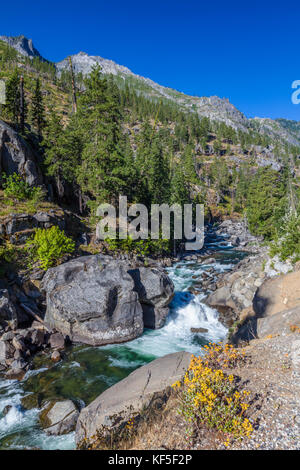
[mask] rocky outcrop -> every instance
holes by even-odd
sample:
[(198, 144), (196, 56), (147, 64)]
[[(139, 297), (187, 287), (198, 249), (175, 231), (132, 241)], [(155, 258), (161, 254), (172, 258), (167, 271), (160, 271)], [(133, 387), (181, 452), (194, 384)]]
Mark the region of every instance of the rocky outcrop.
[(290, 334), (294, 329), (300, 332), (300, 302), (299, 305), (292, 309), (282, 311), (272, 315), (261, 318), (257, 318), (256, 331), (256, 336), (259, 338), (263, 338), (268, 336), (277, 335), (285, 335)]
[(36, 57), (41, 61), (45, 61), (33, 44), (32, 39), (28, 39), (23, 35), (19, 35), (21, 36), (12, 37), (4, 36), (0, 36), (0, 40), (5, 42), (15, 49), (22, 55), (28, 57), (32, 59)]
[(211, 294), (209, 296), (206, 300), (206, 302), (210, 307), (215, 308), (219, 311), (220, 316), (220, 320), (225, 326), (230, 327), (237, 318), (236, 309), (237, 311), (237, 305), (233, 299), (231, 291), (228, 286), (221, 287)]
[[(67, 344), (67, 339), (60, 333), (53, 331), (49, 331), (40, 318), (40, 321), (30, 319), (31, 326), (27, 327), (11, 329), (11, 326), (0, 326), (0, 372), (3, 372), (8, 379), (22, 379), (26, 371), (32, 367), (32, 359), (35, 354), (40, 352), (44, 352), (48, 353), (51, 359), (56, 362), (62, 359), (64, 356), (63, 350)], [(19, 319), (19, 306), (18, 309), (18, 321)]]
[(48, 212), (40, 211), (33, 215), (27, 214), (13, 214), (0, 219), (0, 234), (14, 244), (24, 244), (29, 237), (33, 234), (36, 228), (49, 228), (54, 225), (57, 225), (62, 231), (66, 225), (66, 216), (63, 211), (51, 209)]
[(285, 275), (276, 277), (265, 281), (256, 291), (253, 301), (253, 309), (252, 313), (243, 323), (234, 334), (232, 338), (233, 342), (249, 341), (255, 338), (262, 338), (272, 335), (283, 335), (290, 334), (293, 330), (300, 331), (300, 272), (296, 271)]
[(124, 261), (116, 260), (108, 256), (95, 255), (78, 258), (51, 269), (46, 274), (42, 282), (42, 289), (46, 292), (47, 308), (45, 319), (46, 323), (69, 337), (72, 341), (95, 345), (125, 342), (140, 336), (144, 330), (143, 304), (145, 312), (145, 321), (148, 326), (161, 327), (165, 321), (167, 304), (172, 299), (174, 286), (162, 270), (151, 268), (134, 268)]
[(256, 290), (262, 283), (266, 276), (263, 270), (263, 258), (260, 256), (251, 256), (239, 262), (233, 270), (220, 276), (216, 284), (217, 289), (206, 298), (206, 303), (210, 306), (217, 309), (220, 314), (220, 321), (228, 327), (232, 326), (234, 322), (238, 321), (242, 312), (252, 307), (252, 303)]
[(39, 168), (34, 154), (30, 147), (20, 135), (4, 122), (0, 120), (0, 175), (4, 172), (9, 175), (17, 173), (23, 176), (29, 185), (41, 185), (43, 182), (42, 174)]
[(50, 435), (62, 435), (71, 432), (75, 429), (77, 420), (79, 415), (77, 408), (71, 400), (63, 400), (65, 401), (54, 402), (50, 402), (46, 403), (44, 408), (40, 414), (40, 422), (46, 433)]
[(219, 235), (225, 236), (228, 241), (232, 243), (232, 245), (240, 247), (239, 249), (247, 247), (247, 249), (251, 248), (250, 252), (251, 251), (257, 250), (259, 246), (260, 239), (254, 236), (250, 233), (245, 220), (238, 220), (226, 219), (219, 225), (215, 233)]
[(258, 317), (264, 317), (273, 315), (284, 310), (291, 309), (300, 305), (300, 271), (295, 271), (282, 276), (278, 276), (273, 279), (269, 279), (261, 285), (257, 291), (253, 300), (253, 308)]
[(17, 312), (14, 304), (11, 300), (7, 289), (0, 289), (0, 325), (8, 325), (14, 328), (17, 326), (18, 321)]
[(140, 267), (129, 271), (128, 271), (134, 281), (136, 291), (143, 310), (144, 326), (147, 328), (156, 329), (162, 327), (164, 324), (169, 310), (168, 306), (174, 295), (174, 288), (173, 284), (163, 270), (157, 267), (153, 268)]
[[(123, 426), (130, 419), (137, 416), (157, 399), (167, 400), (170, 393), (170, 387), (173, 383), (182, 378), (189, 365), (192, 356), (186, 352), (178, 352), (160, 358), (136, 370), (123, 380), (108, 389), (104, 392), (88, 406), (81, 411), (76, 428), (76, 441), (78, 446), (87, 445), (95, 439), (99, 439), (100, 447), (102, 438), (104, 440)], [(161, 394), (165, 394), (163, 398)]]

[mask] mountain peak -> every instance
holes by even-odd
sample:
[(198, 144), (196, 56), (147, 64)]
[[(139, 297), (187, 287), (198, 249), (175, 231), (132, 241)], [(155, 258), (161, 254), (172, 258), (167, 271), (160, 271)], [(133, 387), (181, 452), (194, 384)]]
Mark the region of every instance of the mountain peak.
[(4, 41), (5, 42), (15, 49), (22, 55), (28, 57), (32, 59), (37, 56), (40, 60), (45, 61), (45, 60), (41, 55), (38, 50), (34, 47), (32, 39), (27, 39), (24, 35), (14, 36), (6, 36), (2, 35), (4, 36), (0, 36), (0, 40)]

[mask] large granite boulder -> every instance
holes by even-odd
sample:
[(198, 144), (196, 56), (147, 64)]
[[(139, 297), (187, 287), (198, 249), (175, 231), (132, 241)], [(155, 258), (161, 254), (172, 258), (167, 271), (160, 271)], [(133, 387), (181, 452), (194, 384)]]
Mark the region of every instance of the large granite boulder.
[(170, 278), (165, 273), (163, 270), (157, 267), (148, 268), (144, 267), (140, 267), (135, 269), (129, 270), (129, 273), (133, 278), (135, 285), (135, 289), (138, 294), (140, 302), (142, 306), (144, 315), (144, 326), (147, 328), (156, 329), (162, 327), (164, 324), (169, 310), (168, 306), (172, 299), (174, 294), (174, 286)]
[(4, 122), (0, 120), (0, 175), (4, 172), (9, 175), (15, 173), (21, 174), (30, 185), (38, 185), (42, 184), (42, 174), (39, 168), (34, 154), (32, 150), (22, 137), (17, 132)]
[(285, 335), (293, 333), (293, 328), (300, 329), (300, 304), (299, 306), (288, 310), (284, 310), (275, 314), (257, 319), (257, 325), (256, 334), (258, 338), (263, 338), (270, 335)]
[(207, 299), (207, 303), (212, 307), (221, 307), (235, 309), (236, 305), (233, 300), (230, 288), (226, 286), (222, 286), (224, 287), (221, 287), (211, 294), (209, 296)]
[(138, 294), (134, 290), (134, 283), (126, 268), (125, 264), (102, 256), (97, 255), (78, 258), (48, 270), (42, 282), (42, 289), (46, 291), (47, 307), (45, 322), (68, 337), (73, 341), (94, 345), (101, 345), (111, 343), (119, 343), (133, 339), (142, 334), (144, 326), (142, 309), (138, 299)]
[(236, 319), (236, 313), (237, 305), (232, 295), (230, 287), (226, 286), (222, 286), (209, 295), (206, 302), (209, 306), (218, 310), (219, 314), (220, 321), (227, 327), (231, 327), (233, 323)]
[(294, 328), (300, 328), (300, 272), (296, 271), (280, 276), (266, 280), (256, 291), (253, 301), (253, 314), (242, 323), (233, 335), (231, 339), (234, 343), (239, 343), (243, 341), (249, 341), (255, 338), (262, 338), (272, 335), (284, 335), (291, 334)]
[(94, 439), (99, 440), (101, 449), (101, 439), (104, 439), (112, 433), (117, 432), (130, 419), (137, 416), (154, 403), (155, 399), (167, 400), (170, 393), (170, 386), (183, 377), (190, 363), (191, 358), (191, 354), (183, 351), (167, 355), (139, 368), (133, 372), (126, 378), (116, 384), (105, 391), (89, 405), (81, 411), (77, 422), (76, 431), (76, 440), (77, 446), (93, 444)]
[(46, 292), (47, 308), (45, 319), (46, 323), (74, 341), (95, 345), (124, 342), (132, 339), (142, 334), (144, 327), (157, 328), (163, 326), (168, 312), (168, 305), (173, 296), (174, 288), (173, 284), (161, 268), (131, 267), (127, 261), (116, 260), (108, 256), (95, 255), (78, 258), (48, 270), (42, 282), (41, 288)]
[(300, 305), (300, 271), (296, 271), (267, 280), (258, 289), (253, 300), (253, 308), (258, 317), (263, 317), (272, 315), (284, 310), (291, 309)]

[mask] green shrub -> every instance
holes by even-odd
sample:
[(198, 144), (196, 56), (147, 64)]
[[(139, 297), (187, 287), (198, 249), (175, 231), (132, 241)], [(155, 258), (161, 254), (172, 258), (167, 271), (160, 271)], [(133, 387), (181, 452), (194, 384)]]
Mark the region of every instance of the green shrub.
[(36, 203), (43, 199), (44, 195), (43, 191), (41, 187), (32, 187), (19, 175), (15, 173), (8, 176), (5, 174), (2, 175), (3, 181), (3, 185), (4, 193), (5, 197), (15, 199), (19, 201), (31, 200)]
[(10, 242), (0, 239), (0, 276), (3, 276), (8, 266), (15, 263), (17, 261), (19, 261), (18, 257), (20, 254), (20, 248), (12, 245)]
[(72, 239), (68, 238), (56, 225), (48, 229), (36, 229), (35, 234), (33, 239), (27, 241), (27, 248), (34, 262), (35, 261), (39, 261), (42, 268), (46, 270), (50, 267), (58, 264), (59, 260), (66, 254), (72, 254), (75, 248), (75, 244)]
[(156, 256), (169, 254), (170, 250), (170, 241), (162, 239), (156, 240), (151, 240), (150, 238), (146, 240), (134, 240), (130, 237), (126, 237), (128, 238), (123, 240), (119, 239), (111, 239), (107, 238), (105, 241), (110, 251), (117, 251), (129, 253), (133, 253), (138, 255), (147, 256), (154, 255)]
[(10, 263), (14, 261), (15, 257), (15, 252), (16, 252), (15, 248), (11, 243), (7, 242), (3, 245), (0, 245), (0, 262), (3, 263)]

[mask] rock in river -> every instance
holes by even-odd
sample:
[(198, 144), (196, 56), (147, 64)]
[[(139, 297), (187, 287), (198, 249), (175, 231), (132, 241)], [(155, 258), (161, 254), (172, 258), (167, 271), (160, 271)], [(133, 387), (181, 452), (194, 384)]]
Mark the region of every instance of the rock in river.
[(186, 352), (181, 351), (157, 359), (148, 364), (137, 369), (124, 379), (111, 387), (105, 391), (89, 405), (81, 411), (76, 428), (76, 441), (79, 448), (82, 443), (88, 444), (92, 442), (97, 435), (100, 439), (109, 436), (111, 432), (117, 431), (128, 420), (139, 415), (144, 410), (150, 406), (154, 405), (155, 399), (167, 400), (171, 385), (182, 378), (190, 363), (191, 358), (191, 354)]
[(42, 282), (42, 289), (46, 292), (47, 308), (45, 319), (46, 323), (74, 341), (94, 345), (99, 345), (129, 341), (141, 335), (144, 328), (144, 321), (147, 326), (155, 328), (163, 325), (167, 312), (167, 306), (173, 295), (174, 287), (172, 282), (160, 268), (134, 268), (125, 261), (116, 260), (108, 256), (95, 255), (81, 257), (48, 270)]
[(168, 312), (168, 306), (174, 295), (174, 288), (173, 284), (163, 270), (157, 267), (153, 268), (140, 267), (135, 269), (129, 270), (129, 273), (133, 278), (135, 285), (135, 289), (138, 293), (139, 299), (143, 309), (144, 317), (144, 326), (147, 328), (157, 329), (164, 325)]
[(65, 400), (58, 402), (48, 402), (45, 407), (40, 414), (40, 422), (44, 429), (47, 434), (54, 435), (59, 435), (69, 433), (75, 429), (76, 423), (79, 413), (74, 403), (70, 400)]

